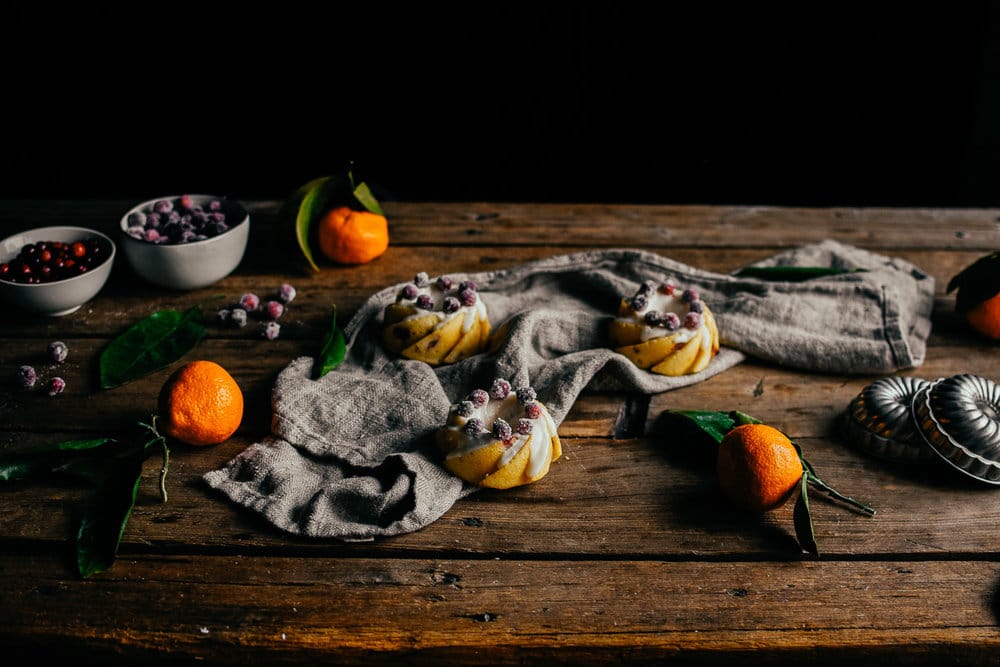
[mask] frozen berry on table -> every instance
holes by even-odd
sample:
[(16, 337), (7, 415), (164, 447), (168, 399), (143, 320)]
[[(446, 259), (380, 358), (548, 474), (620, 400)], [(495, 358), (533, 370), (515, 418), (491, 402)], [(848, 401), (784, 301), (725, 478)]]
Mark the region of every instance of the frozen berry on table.
[(65, 390), (66, 384), (63, 378), (57, 376), (52, 378), (49, 382), (47, 391), (49, 396), (55, 396), (62, 393)]
[(684, 326), (689, 329), (693, 330), (698, 328), (701, 324), (702, 320), (700, 314), (696, 312), (689, 312), (685, 317), (684, 322)]
[(67, 358), (68, 352), (68, 347), (65, 342), (59, 341), (54, 341), (48, 345), (48, 354), (52, 361), (56, 363), (61, 363)]
[(527, 435), (531, 433), (533, 428), (532, 421), (526, 418), (519, 418), (517, 424), (516, 429), (517, 433), (523, 435)]
[(675, 331), (679, 329), (681, 325), (681, 321), (678, 315), (673, 312), (668, 312), (663, 318), (662, 322), (668, 331)]
[(264, 307), (264, 311), (267, 317), (272, 320), (277, 320), (284, 314), (284, 307), (281, 302), (272, 300), (267, 302)]
[(234, 308), (231, 312), (229, 318), (233, 325), (238, 328), (244, 327), (247, 323), (247, 311), (242, 308)]
[(260, 305), (260, 299), (255, 293), (246, 293), (241, 296), (239, 302), (240, 306), (245, 310), (249, 312), (252, 311), (256, 311)]
[(222, 308), (217, 311), (217, 318), (219, 322), (225, 323), (229, 323), (232, 313), (233, 312), (229, 309)]
[(490, 397), (496, 400), (501, 400), (507, 397), (511, 390), (511, 385), (507, 380), (500, 378), (496, 378), (493, 383), (490, 390)]
[(469, 393), (468, 400), (470, 401), (477, 407), (481, 407), (487, 404), (489, 400), (489, 395), (484, 389), (476, 389)]
[(505, 420), (499, 417), (494, 420), (492, 432), (497, 439), (504, 441), (509, 441), (513, 436), (513, 430), (509, 423)]
[(34, 386), (37, 380), (37, 374), (34, 368), (28, 365), (22, 365), (18, 370), (18, 377), (20, 385), (24, 388), (30, 388)]
[(528, 404), (534, 402), (537, 397), (535, 390), (530, 387), (522, 387), (517, 389), (516, 393), (517, 399), (521, 404)]
[(278, 338), (280, 333), (280, 325), (274, 321), (270, 321), (264, 324), (262, 332), (263, 337), (269, 340), (274, 340)]
[(541, 416), (542, 412), (541, 407), (538, 403), (531, 403), (525, 406), (525, 413), (529, 419), (537, 419)]
[(289, 303), (296, 297), (296, 290), (291, 284), (285, 283), (280, 286), (278, 290), (278, 300), (285, 304)]

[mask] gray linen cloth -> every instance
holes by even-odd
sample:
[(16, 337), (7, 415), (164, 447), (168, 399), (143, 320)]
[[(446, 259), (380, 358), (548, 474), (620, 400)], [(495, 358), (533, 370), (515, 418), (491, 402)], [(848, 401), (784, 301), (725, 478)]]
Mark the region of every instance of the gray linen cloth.
[[(349, 345), (344, 363), (319, 380), (311, 380), (312, 358), (296, 358), (280, 374), (273, 388), (273, 432), (244, 451), (222, 468), (203, 475), (206, 482), (236, 503), (256, 511), (278, 527), (293, 534), (354, 541), (415, 531), (440, 518), (456, 500), (477, 490), (439, 466), (432, 444), (433, 432), (445, 422), (450, 406), (476, 387), (488, 387), (495, 377), (507, 378), (514, 386), (532, 385), (559, 425), (582, 390), (658, 393), (698, 382), (728, 369), (749, 356), (805, 371), (845, 374), (887, 374), (923, 363), (934, 297), (934, 279), (909, 263), (828, 240), (777, 254), (758, 265), (827, 266), (866, 270), (798, 282), (768, 281), (707, 272), (640, 249), (610, 249), (557, 256), (494, 272), (451, 275), (457, 280), (475, 280), (497, 335), (490, 350), (452, 365), (434, 368), (422, 362), (390, 358), (380, 345), (382, 313), (403, 285), (389, 286), (368, 299), (343, 329)], [(631, 296), (646, 279), (697, 288), (716, 316), (723, 347), (704, 372), (684, 377), (663, 377), (640, 369), (608, 347), (606, 331), (622, 297)]]

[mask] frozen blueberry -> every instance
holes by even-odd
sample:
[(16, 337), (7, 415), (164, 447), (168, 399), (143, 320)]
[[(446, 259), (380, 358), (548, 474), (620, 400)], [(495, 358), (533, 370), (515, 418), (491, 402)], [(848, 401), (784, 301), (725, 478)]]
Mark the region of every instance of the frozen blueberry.
[(484, 424), (482, 420), (478, 418), (471, 418), (466, 423), (464, 427), (465, 432), (470, 435), (477, 435), (484, 431)]
[(425, 272), (420, 272), (415, 275), (413, 283), (418, 287), (427, 287), (429, 284), (429, 275)]
[(48, 354), (52, 361), (56, 363), (61, 363), (67, 358), (68, 352), (68, 346), (63, 341), (54, 341), (48, 345)]
[(62, 377), (52, 377), (49, 382), (47, 391), (49, 396), (55, 396), (63, 392), (65, 389), (66, 384)]
[(507, 397), (511, 390), (511, 385), (507, 380), (500, 378), (496, 378), (493, 383), (490, 390), (490, 397), (496, 400), (501, 400)]
[(129, 214), (127, 220), (129, 227), (137, 226), (141, 227), (145, 225), (146, 221), (146, 214), (141, 211), (137, 211)]
[(518, 401), (523, 404), (528, 404), (534, 402), (537, 397), (535, 390), (530, 387), (522, 387), (517, 389), (516, 394)]
[(238, 328), (244, 327), (247, 323), (247, 311), (242, 308), (234, 308), (231, 312), (229, 318), (233, 325)]
[(527, 435), (531, 433), (533, 427), (531, 419), (523, 418), (519, 418), (517, 423), (516, 430), (519, 434), (523, 435)]
[(290, 303), (296, 296), (296, 290), (292, 285), (285, 283), (280, 286), (277, 293), (278, 299), (280, 301), (284, 304)]
[(443, 301), (443, 309), (445, 313), (452, 313), (458, 311), (461, 305), (458, 299), (452, 296), (447, 296)]
[(441, 276), (437, 278), (436, 283), (437, 287), (443, 291), (449, 291), (453, 285), (453, 281), (451, 277), (447, 276)]
[(400, 295), (402, 298), (411, 300), (417, 298), (418, 290), (416, 286), (412, 284), (407, 284), (401, 289)]
[(269, 340), (274, 340), (279, 337), (280, 331), (280, 325), (274, 321), (270, 321), (263, 324), (262, 333), (263, 337)]
[(693, 330), (698, 328), (701, 324), (702, 319), (700, 313), (694, 312), (689, 312), (685, 317), (684, 322), (684, 326), (689, 329)]
[(474, 306), (477, 301), (477, 293), (472, 289), (467, 288), (459, 290), (459, 299), (462, 305), (468, 307)]
[(689, 303), (689, 308), (690, 312), (703, 313), (704, 311), (704, 304), (701, 300), (697, 300)]
[(659, 326), (662, 322), (662, 314), (656, 311), (648, 311), (644, 316), (644, 320), (647, 325), (652, 326)]
[(34, 386), (37, 380), (37, 374), (34, 368), (28, 365), (22, 365), (18, 370), (18, 377), (20, 385), (24, 388), (30, 388)]
[(282, 303), (278, 301), (271, 300), (266, 303), (264, 307), (264, 312), (267, 317), (272, 320), (277, 320), (284, 314), (284, 307)]
[(464, 400), (456, 404), (455, 411), (457, 415), (467, 418), (474, 414), (475, 406), (472, 401)]
[(682, 295), (682, 300), (688, 303), (692, 303), (699, 299), (699, 292), (695, 289), (685, 289)]
[(529, 419), (537, 419), (541, 416), (542, 412), (541, 407), (538, 403), (530, 403), (525, 406), (525, 413)]
[(154, 203), (153, 208), (154, 212), (162, 214), (170, 213), (173, 209), (173, 203), (170, 201), (165, 199), (163, 200), (159, 200)]
[(432, 310), (434, 305), (433, 300), (431, 296), (427, 294), (422, 294), (417, 298), (416, 303), (417, 307), (426, 310)]
[(681, 324), (679, 316), (673, 312), (668, 312), (663, 318), (662, 322), (668, 331), (675, 331), (680, 328)]
[(506, 441), (510, 440), (513, 436), (513, 430), (509, 423), (505, 420), (499, 417), (494, 420), (492, 431), (493, 435), (499, 440)]
[(476, 389), (469, 393), (468, 399), (477, 407), (483, 407), (489, 400), (489, 395), (484, 389)]
[(260, 307), (260, 299), (255, 293), (244, 293), (239, 300), (239, 305), (248, 312), (255, 311)]

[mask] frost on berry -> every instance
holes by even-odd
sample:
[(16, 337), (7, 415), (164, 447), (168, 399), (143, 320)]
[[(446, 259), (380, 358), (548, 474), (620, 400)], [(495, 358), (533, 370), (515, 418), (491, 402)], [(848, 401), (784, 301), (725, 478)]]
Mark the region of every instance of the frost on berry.
[(416, 286), (412, 284), (406, 284), (402, 289), (400, 293), (400, 298), (411, 300), (417, 298), (418, 290)]
[(458, 288), (460, 292), (466, 290), (478, 291), (478, 286), (474, 281), (470, 280), (465, 280), (460, 283)]
[(429, 275), (425, 272), (420, 272), (415, 275), (413, 283), (418, 287), (427, 287), (429, 284)]
[(62, 377), (52, 377), (48, 384), (48, 396), (55, 396), (61, 393), (65, 390), (66, 384)]
[(49, 356), (54, 363), (61, 363), (66, 359), (68, 354), (68, 346), (63, 341), (55, 341), (49, 344), (48, 349)]
[(267, 317), (272, 320), (277, 320), (284, 314), (284, 307), (281, 302), (272, 300), (265, 303), (264, 311)]
[(704, 312), (704, 302), (699, 300), (695, 300), (689, 304), (689, 310), (692, 312), (699, 313), (699, 314)]
[(631, 307), (637, 312), (644, 310), (648, 304), (648, 300), (646, 295), (640, 293), (632, 297), (631, 303)]
[(663, 319), (663, 324), (668, 331), (675, 331), (679, 329), (681, 325), (681, 321), (678, 315), (673, 312), (668, 312)]
[(538, 403), (529, 403), (525, 408), (525, 413), (529, 419), (537, 419), (541, 416), (542, 412), (541, 407)]
[(458, 311), (461, 305), (458, 299), (452, 296), (447, 296), (443, 301), (443, 309), (445, 313), (453, 313)]
[(285, 283), (280, 286), (277, 293), (278, 300), (284, 304), (290, 303), (296, 297), (296, 290), (291, 284)]
[(28, 365), (22, 365), (18, 370), (18, 378), (20, 385), (24, 388), (30, 388), (34, 386), (37, 380), (37, 374), (34, 368)]
[(701, 324), (702, 320), (700, 314), (696, 312), (689, 312), (685, 317), (684, 322), (684, 326), (689, 329), (693, 330), (698, 328)]
[(655, 288), (655, 284), (652, 280), (647, 280), (639, 285), (638, 292), (640, 294), (648, 294), (652, 292)]
[(234, 308), (229, 315), (229, 320), (235, 327), (240, 328), (244, 327), (247, 323), (247, 311), (242, 308)]
[(688, 303), (692, 303), (698, 300), (700, 295), (697, 290), (692, 288), (684, 290), (682, 297), (683, 301)]
[(417, 307), (426, 310), (432, 310), (434, 305), (433, 300), (430, 295), (426, 294), (422, 294), (417, 298), (416, 303)]
[(475, 406), (473, 402), (469, 400), (463, 400), (455, 405), (455, 411), (457, 415), (468, 418), (475, 412)]
[(647, 312), (644, 316), (644, 320), (647, 325), (652, 326), (659, 326), (662, 322), (663, 318), (661, 313), (652, 310)]
[(519, 418), (517, 422), (516, 430), (519, 434), (523, 435), (527, 435), (531, 433), (533, 428), (531, 419), (525, 418)]
[(498, 439), (504, 441), (509, 441), (513, 436), (513, 432), (512, 428), (508, 422), (502, 418), (497, 417), (494, 421), (492, 431), (493, 435)]
[(474, 306), (477, 301), (477, 294), (474, 289), (467, 288), (459, 290), (459, 299), (462, 305), (468, 307)]
[(522, 387), (517, 389), (516, 394), (518, 401), (523, 404), (528, 404), (534, 402), (537, 397), (535, 390), (530, 387)]
[(436, 279), (436, 284), (439, 289), (443, 291), (449, 291), (453, 285), (453, 279), (448, 276), (441, 276)]
[(260, 307), (260, 299), (255, 293), (244, 293), (239, 300), (239, 305), (248, 312), (255, 311)]
[(485, 430), (483, 421), (479, 418), (470, 418), (464, 426), (464, 431), (470, 435), (477, 435)]
[(659, 290), (661, 293), (669, 296), (674, 294), (676, 290), (675, 286), (669, 281), (666, 281), (659, 286)]
[(217, 318), (220, 322), (225, 323), (229, 323), (232, 313), (233, 312), (229, 309), (222, 308), (217, 311)]
[(511, 385), (506, 379), (498, 378), (494, 380), (489, 393), (491, 398), (498, 400), (501, 400), (507, 397), (511, 390)]
[(487, 404), (489, 400), (489, 395), (484, 389), (476, 389), (469, 393), (468, 400), (470, 401), (477, 407), (481, 407)]
[(270, 321), (264, 324), (262, 332), (263, 337), (269, 340), (274, 340), (278, 338), (280, 333), (280, 325), (274, 321)]

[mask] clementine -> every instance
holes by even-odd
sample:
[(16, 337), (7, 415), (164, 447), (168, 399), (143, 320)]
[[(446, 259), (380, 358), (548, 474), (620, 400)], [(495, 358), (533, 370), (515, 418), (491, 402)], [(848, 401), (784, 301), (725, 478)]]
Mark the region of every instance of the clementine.
[(955, 310), (974, 331), (990, 339), (1000, 339), (1000, 252), (994, 252), (979, 258), (961, 271), (950, 280), (947, 289), (948, 293), (957, 290), (955, 305)]
[(788, 438), (781, 431), (765, 424), (752, 423), (738, 426), (727, 432), (720, 444), (717, 461), (717, 473), (723, 493), (737, 506), (753, 512), (762, 512), (776, 508), (786, 502), (800, 483), (803, 473), (803, 466), (797, 450)]
[(230, 437), (237, 429), (242, 421), (244, 402), (242, 391), (231, 375), (220, 365), (212, 361), (199, 360), (188, 363), (175, 371), (164, 384), (159, 395), (158, 407), (164, 433), (180, 441), (197, 446), (205, 446), (221, 443)]
[(320, 249), (327, 258), (334, 262), (342, 264), (361, 264), (369, 262), (383, 254), (390, 244), (386, 217), (367, 211), (356, 211), (346, 207), (338, 207), (327, 212), (318, 220), (318, 241)]

